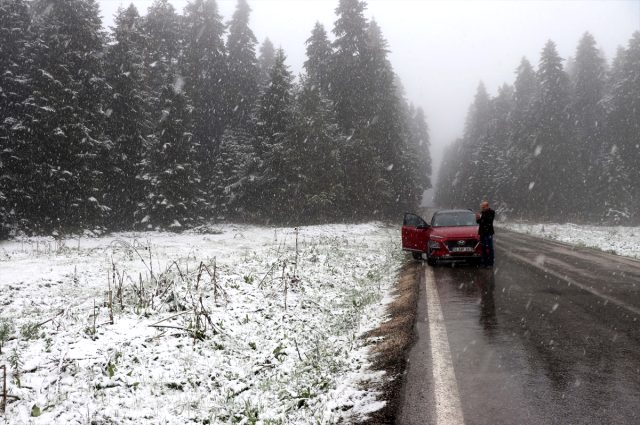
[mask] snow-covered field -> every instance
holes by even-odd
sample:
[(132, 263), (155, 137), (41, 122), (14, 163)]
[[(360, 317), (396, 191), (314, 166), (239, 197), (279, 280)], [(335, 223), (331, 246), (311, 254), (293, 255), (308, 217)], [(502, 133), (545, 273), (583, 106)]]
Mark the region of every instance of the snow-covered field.
[(384, 319), (384, 310), (402, 258), (397, 229), (372, 223), (359, 225), (323, 225), (295, 229), (226, 225), (180, 234), (154, 232), (117, 234), (94, 238), (27, 238), (0, 243), (0, 338), (6, 329), (0, 364), (7, 364), (10, 397), (5, 416), (0, 417), (5, 423), (62, 424), (183, 424), (187, 423), (298, 424), (349, 422), (383, 406), (363, 383), (384, 379), (381, 373), (371, 371), (367, 356), (369, 342), (359, 337)]
[(500, 227), (510, 230), (575, 245), (593, 248), (623, 256), (635, 258), (640, 258), (640, 227), (608, 226), (579, 225), (571, 224), (546, 224), (512, 223), (499, 223)]

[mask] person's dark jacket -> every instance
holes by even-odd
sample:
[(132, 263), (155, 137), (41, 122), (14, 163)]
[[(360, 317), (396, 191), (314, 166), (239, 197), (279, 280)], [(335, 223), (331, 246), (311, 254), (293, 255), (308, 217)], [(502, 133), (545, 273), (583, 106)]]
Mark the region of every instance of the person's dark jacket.
[(478, 233), (480, 236), (487, 235), (494, 235), (493, 223), (495, 216), (495, 211), (489, 208), (481, 212), (480, 218), (476, 220), (479, 225)]

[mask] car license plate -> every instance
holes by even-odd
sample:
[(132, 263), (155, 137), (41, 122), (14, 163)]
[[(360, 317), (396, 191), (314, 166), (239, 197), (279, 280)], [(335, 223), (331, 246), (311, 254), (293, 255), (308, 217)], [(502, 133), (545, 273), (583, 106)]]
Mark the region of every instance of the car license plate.
[(471, 247), (455, 247), (450, 250), (453, 252), (473, 252), (475, 248)]

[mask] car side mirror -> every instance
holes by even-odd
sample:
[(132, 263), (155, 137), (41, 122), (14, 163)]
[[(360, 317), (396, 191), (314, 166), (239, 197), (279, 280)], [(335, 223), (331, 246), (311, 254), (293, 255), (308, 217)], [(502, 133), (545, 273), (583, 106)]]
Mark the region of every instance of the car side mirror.
[(430, 226), (428, 224), (425, 224), (417, 226), (417, 229), (428, 229)]

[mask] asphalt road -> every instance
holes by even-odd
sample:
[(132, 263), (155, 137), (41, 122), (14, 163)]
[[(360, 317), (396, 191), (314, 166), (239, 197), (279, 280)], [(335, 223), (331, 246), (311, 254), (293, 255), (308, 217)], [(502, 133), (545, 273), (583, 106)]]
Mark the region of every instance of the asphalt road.
[(417, 338), (409, 354), (401, 405), (396, 424), (414, 424), (640, 424), (640, 262), (588, 249), (572, 248), (566, 245), (519, 234), (501, 231), (496, 237), (496, 267), (489, 269), (470, 267), (430, 267), (425, 264), (415, 263), (422, 269), (416, 329)]

